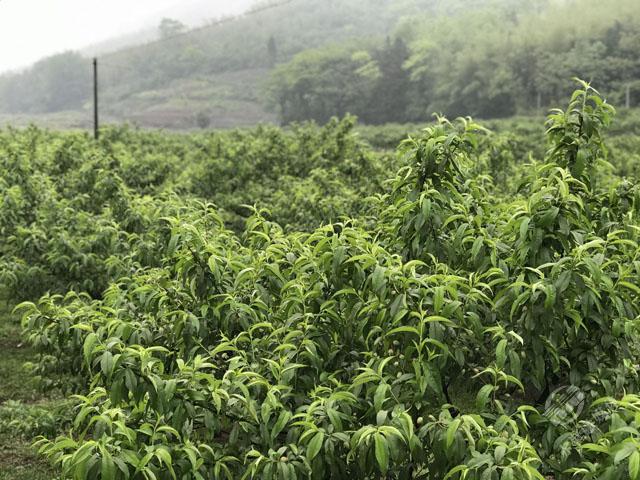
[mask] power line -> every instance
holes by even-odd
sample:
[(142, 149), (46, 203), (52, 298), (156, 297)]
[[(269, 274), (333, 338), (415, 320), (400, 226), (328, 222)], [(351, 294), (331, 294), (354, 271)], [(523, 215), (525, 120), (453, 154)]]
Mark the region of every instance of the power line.
[(100, 61), (101, 66), (107, 66), (112, 67), (118, 69), (131, 69), (132, 67), (123, 63), (108, 61), (105, 60), (101, 57), (97, 57)]
[(93, 67), (94, 89), (94, 124), (94, 139), (97, 141), (99, 138), (99, 119), (98, 96), (98, 65), (97, 60), (95, 57), (93, 60)]
[(261, 7), (255, 8), (241, 15), (226, 18), (198, 27), (189, 30), (164, 37), (145, 43), (124, 48), (103, 54), (99, 58), (105, 58), (112, 57), (117, 55), (170, 41), (179, 38), (199, 33), (208, 29), (223, 25), (273, 9), (285, 6), (294, 2), (296, 0), (283, 0), (279, 2), (269, 3)]
[(105, 66), (110, 67), (117, 69), (124, 70), (131, 72), (136, 73), (139, 71), (130, 64), (120, 63), (118, 62), (106, 61), (101, 57), (99, 57), (101, 66)]

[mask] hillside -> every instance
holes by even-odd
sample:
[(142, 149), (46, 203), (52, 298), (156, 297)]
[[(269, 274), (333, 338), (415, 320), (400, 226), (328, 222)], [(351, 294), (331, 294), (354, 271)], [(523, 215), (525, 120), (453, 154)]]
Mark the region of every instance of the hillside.
[(240, 15), (245, 12), (254, 4), (256, 0), (236, 0), (232, 3), (228, 2), (201, 0), (187, 0), (176, 6), (157, 12), (154, 16), (149, 18), (148, 22), (136, 31), (117, 36), (85, 47), (80, 50), (83, 55), (89, 57), (97, 56), (157, 40), (160, 35), (156, 20), (163, 18), (171, 18), (183, 23), (190, 28), (200, 27), (204, 24), (223, 18)]
[[(194, 126), (197, 114), (206, 115), (214, 126), (236, 126), (276, 120), (275, 114), (267, 111), (263, 88), (269, 77), (270, 70), (278, 63), (285, 63), (303, 50), (360, 38), (382, 39), (391, 34), (402, 16), (428, 12), (451, 13), (450, 7), (442, 8), (447, 3), (440, 0), (332, 0), (320, 2), (308, 0), (294, 0), (251, 15), (241, 16), (224, 24), (198, 29), (191, 34), (173, 40), (123, 49), (103, 56), (100, 67), (103, 116), (109, 120), (139, 122), (143, 125), (175, 127)], [(44, 119), (48, 125), (85, 126), (91, 123), (90, 106), (91, 83), (89, 59), (73, 52), (44, 60), (23, 74), (0, 77), (0, 115), (0, 121), (18, 123)], [(56, 86), (55, 81), (43, 86), (40, 80), (55, 70), (55, 63), (65, 63), (63, 87)], [(60, 104), (51, 105), (41, 99), (61, 90), (74, 95)], [(136, 44), (138, 38), (148, 40), (151, 34), (142, 32), (140, 37), (133, 36), (130, 40)], [(270, 3), (262, 2), (255, 5), (259, 10)], [(103, 51), (110, 48), (106, 44), (98, 47)], [(270, 38), (274, 48), (269, 48)]]
[[(188, 129), (210, 127), (223, 128), (275, 122), (286, 123), (309, 120), (323, 123), (335, 115), (355, 114), (365, 123), (424, 122), (436, 111), (452, 116), (469, 114), (481, 118), (501, 118), (519, 114), (540, 114), (567, 95), (567, 80), (575, 76), (590, 80), (606, 97), (624, 107), (638, 106), (640, 99), (640, 15), (634, 0), (621, 0), (605, 5), (594, 0), (537, 0), (529, 3), (522, 0), (327, 0), (288, 0), (256, 3), (250, 13), (189, 31), (187, 25), (174, 22), (127, 40), (144, 44), (115, 49), (125, 38), (100, 46), (101, 117), (107, 122), (129, 122), (143, 126)], [(70, 52), (43, 60), (22, 74), (0, 77), (0, 124), (38, 122), (49, 126), (86, 128), (91, 125), (91, 64), (86, 55)], [(207, 9), (196, 0), (175, 17), (192, 25), (199, 10), (206, 17)], [(562, 19), (571, 17), (569, 27)]]

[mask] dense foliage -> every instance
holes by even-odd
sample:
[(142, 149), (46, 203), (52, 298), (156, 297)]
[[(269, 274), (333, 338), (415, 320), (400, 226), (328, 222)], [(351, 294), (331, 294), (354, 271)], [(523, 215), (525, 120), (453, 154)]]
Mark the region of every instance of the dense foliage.
[[(371, 123), (424, 120), (433, 110), (452, 116), (467, 114), (489, 118), (508, 117), (517, 112), (532, 112), (553, 105), (570, 93), (566, 87), (566, 79), (575, 76), (592, 79), (595, 85), (622, 105), (637, 106), (640, 98), (640, 67), (636, 53), (639, 47), (640, 27), (637, 4), (634, 0), (619, 0), (605, 3), (593, 0), (580, 0), (572, 2), (535, 1), (531, 2), (479, 2), (451, 15), (435, 15), (432, 11), (400, 18), (392, 32), (394, 40), (379, 41), (370, 46), (342, 44), (301, 52), (293, 60), (278, 67), (271, 77), (269, 95), (283, 122), (325, 118), (327, 111), (339, 114), (350, 112)], [(386, 94), (394, 94), (397, 102), (389, 105)], [(571, 26), (567, 26), (565, 18), (572, 18)]]
[[(373, 153), (352, 133), (350, 118), (324, 127), (301, 126), (287, 133), (274, 129), (192, 136), (170, 136), (112, 129), (96, 145), (81, 135), (9, 131), (0, 137), (3, 200), (0, 206), (4, 284), (35, 301), (19, 305), (27, 338), (41, 353), (35, 368), (50, 384), (77, 391), (74, 426), (60, 436), (39, 439), (39, 451), (60, 464), (66, 477), (79, 479), (350, 478), (498, 479), (640, 479), (639, 304), (638, 187), (632, 177), (621, 177), (619, 171), (635, 171), (633, 161), (617, 170), (608, 164), (604, 133), (615, 112), (589, 85), (581, 83), (566, 109), (552, 111), (546, 122), (547, 145), (539, 159), (518, 136), (493, 133), (469, 119), (441, 119), (401, 143), (395, 158)], [(233, 197), (258, 203), (241, 219), (229, 204), (223, 212), (208, 201), (230, 202)], [(579, 391), (580, 402), (567, 412), (551, 393)], [(220, 178), (232, 172), (244, 183), (227, 186)]]
[(299, 125), (287, 132), (271, 127), (261, 127), (251, 130), (183, 136), (141, 132), (125, 128), (116, 128), (103, 132), (101, 143), (95, 143), (84, 133), (57, 134), (32, 128), (22, 132), (10, 130), (0, 135), (3, 174), (0, 181), (3, 191), (0, 218), (2, 278), (14, 296), (31, 298), (47, 290), (63, 292), (71, 288), (99, 296), (111, 280), (130, 271), (132, 265), (157, 266), (166, 228), (160, 219), (191, 211), (194, 201), (177, 199), (183, 197), (215, 202), (228, 226), (239, 232), (256, 201), (271, 210), (271, 218), (290, 229), (309, 230), (323, 222), (339, 221), (342, 216), (364, 210), (366, 197), (380, 190), (390, 158), (370, 151), (353, 132), (354, 120), (346, 117), (343, 121), (333, 120), (325, 126)]

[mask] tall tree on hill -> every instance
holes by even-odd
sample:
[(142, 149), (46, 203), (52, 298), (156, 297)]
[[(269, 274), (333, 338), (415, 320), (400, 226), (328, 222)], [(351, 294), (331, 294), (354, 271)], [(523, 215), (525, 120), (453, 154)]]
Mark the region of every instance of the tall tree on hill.
[(369, 107), (373, 89), (381, 75), (376, 63), (369, 53), (369, 45), (352, 44), (343, 46), (337, 45), (329, 48), (305, 51), (298, 55), (290, 62), (277, 67), (271, 77), (266, 90), (272, 106), (279, 114), (283, 124), (308, 120), (315, 120), (321, 123), (328, 121), (332, 116), (342, 116), (349, 113), (364, 117)]
[(276, 42), (275, 37), (271, 34), (267, 43), (267, 57), (270, 69), (276, 65), (278, 57), (278, 51)]
[(160, 37), (164, 39), (169, 38), (182, 33), (186, 31), (187, 28), (184, 24), (177, 20), (168, 18), (163, 18), (158, 28), (159, 29)]
[(360, 114), (363, 120), (369, 123), (401, 122), (408, 120), (406, 115), (411, 84), (409, 73), (404, 66), (410, 55), (410, 51), (402, 39), (398, 38), (392, 41), (388, 36), (384, 46), (375, 50), (372, 56), (378, 67), (379, 75), (376, 85), (368, 102), (368, 109)]

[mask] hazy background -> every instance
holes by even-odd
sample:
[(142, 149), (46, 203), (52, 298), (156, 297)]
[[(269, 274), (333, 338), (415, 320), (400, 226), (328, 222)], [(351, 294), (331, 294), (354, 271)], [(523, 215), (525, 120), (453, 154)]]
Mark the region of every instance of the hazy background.
[(155, 27), (163, 17), (171, 17), (190, 25), (199, 25), (208, 19), (243, 12), (252, 1), (249, 0), (99, 0), (0, 0), (0, 72), (27, 66), (45, 56), (71, 49), (78, 50), (117, 37)]
[(101, 117), (104, 123), (130, 123), (147, 128), (191, 129), (248, 126), (260, 123), (327, 122), (332, 116), (356, 115), (363, 124), (424, 123), (436, 112), (452, 117), (469, 115), (483, 119), (541, 115), (567, 97), (574, 87), (572, 76), (592, 82), (616, 107), (640, 107), (640, 0), (110, 0), (0, 0), (0, 124), (24, 125), (34, 123), (55, 128), (92, 128), (92, 56), (98, 56)]

